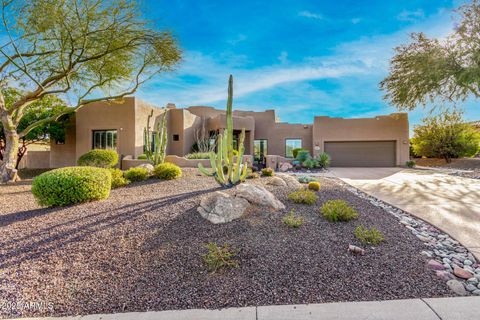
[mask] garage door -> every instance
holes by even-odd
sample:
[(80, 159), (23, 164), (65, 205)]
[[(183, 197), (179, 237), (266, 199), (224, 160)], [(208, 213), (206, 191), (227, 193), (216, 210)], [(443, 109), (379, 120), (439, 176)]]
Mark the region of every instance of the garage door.
[(324, 147), (325, 152), (331, 156), (331, 166), (342, 167), (391, 167), (396, 165), (396, 145), (395, 141), (347, 141), (345, 142), (325, 142)]

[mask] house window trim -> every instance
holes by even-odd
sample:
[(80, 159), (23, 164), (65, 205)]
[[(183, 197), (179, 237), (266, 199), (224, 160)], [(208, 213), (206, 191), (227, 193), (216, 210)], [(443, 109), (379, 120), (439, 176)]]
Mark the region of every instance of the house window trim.
[(115, 131), (116, 133), (116, 143), (115, 148), (111, 148), (101, 149), (104, 150), (113, 150), (117, 151), (118, 150), (119, 140), (119, 130), (115, 128), (110, 128), (112, 129), (92, 129), (91, 132), (91, 146), (92, 150), (97, 149), (99, 149), (95, 147), (95, 132), (102, 131), (108, 132), (109, 131)]
[(289, 159), (293, 159), (293, 153), (291, 157), (290, 158), (287, 154), (287, 141), (290, 140), (300, 140), (300, 148), (303, 148), (303, 139), (301, 138), (285, 138), (284, 141), (284, 152), (285, 158)]

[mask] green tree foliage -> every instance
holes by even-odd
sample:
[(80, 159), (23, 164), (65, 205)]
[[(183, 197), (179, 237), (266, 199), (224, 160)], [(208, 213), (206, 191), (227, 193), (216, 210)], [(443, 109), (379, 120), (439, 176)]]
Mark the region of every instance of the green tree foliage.
[(411, 42), (395, 48), (396, 53), (390, 63), (390, 73), (380, 84), (380, 88), (386, 91), (384, 98), (401, 110), (414, 110), (419, 104), (424, 106), (428, 103), (437, 100), (453, 102), (463, 101), (470, 96), (479, 97), (480, 73), (480, 16), (480, 6), (479, 1), (475, 0), (470, 3), (462, 6), (457, 11), (459, 20), (454, 31), (444, 39), (430, 39), (422, 33), (415, 33), (411, 35)]
[[(172, 70), (181, 58), (181, 53), (175, 40), (170, 33), (152, 29), (149, 22), (141, 18), (141, 11), (135, 0), (113, 0), (109, 1), (87, 0), (38, 0), (34, 1), (8, 0), (1, 3), (2, 15), (0, 21), (2, 28), (3, 41), (0, 45), (0, 117), (4, 130), (6, 144), (3, 162), (0, 166), (0, 182), (11, 180), (19, 140), (37, 127), (73, 112), (91, 102), (102, 101), (116, 102), (133, 93), (144, 83), (157, 74)], [(19, 128), (20, 123), (34, 102), (51, 95), (68, 97), (71, 102), (65, 110), (56, 113), (50, 117), (33, 122), (25, 128)], [(20, 84), (24, 92), (7, 106), (3, 89), (11, 83)]]
[[(29, 131), (27, 134), (20, 139), (20, 144), (18, 148), (17, 158), (15, 167), (16, 169), (27, 149), (30, 144), (43, 141), (47, 141), (51, 139), (64, 143), (65, 135), (65, 130), (68, 125), (69, 116), (65, 115), (58, 121), (45, 122)], [(36, 122), (49, 118), (58, 113), (62, 112), (67, 108), (66, 103), (55, 95), (48, 95), (32, 103), (28, 108), (19, 123), (17, 129), (21, 131)], [(21, 95), (25, 93), (18, 89), (11, 87), (7, 87), (3, 92), (7, 108), (9, 108)], [(2, 124), (0, 121), (0, 160), (3, 160), (3, 154), (5, 150), (5, 143), (6, 139)]]
[(412, 139), (412, 146), (415, 154), (427, 157), (437, 157), (444, 158), (448, 164), (452, 158), (463, 157), (470, 157), (476, 155), (480, 150), (480, 133), (471, 125), (463, 121), (461, 112), (457, 111), (448, 112), (444, 110), (441, 114), (423, 119), (423, 124), (414, 127), (414, 136)]

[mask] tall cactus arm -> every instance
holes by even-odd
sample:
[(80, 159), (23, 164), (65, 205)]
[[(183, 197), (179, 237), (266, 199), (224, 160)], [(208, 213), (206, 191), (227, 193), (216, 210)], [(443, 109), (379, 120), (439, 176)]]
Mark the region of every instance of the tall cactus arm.
[(212, 176), (216, 173), (214, 172), (212, 172), (207, 169), (200, 163), (198, 165), (198, 169), (199, 169), (201, 173), (207, 176)]

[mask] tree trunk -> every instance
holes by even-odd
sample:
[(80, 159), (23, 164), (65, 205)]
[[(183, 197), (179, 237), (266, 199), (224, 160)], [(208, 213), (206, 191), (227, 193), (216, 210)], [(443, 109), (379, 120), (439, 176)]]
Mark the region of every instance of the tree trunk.
[(16, 164), (18, 148), (19, 144), (19, 138), (17, 133), (16, 128), (11, 117), (6, 108), (3, 95), (0, 92), (0, 119), (2, 123), (5, 136), (5, 146), (2, 163), (0, 165), (0, 183), (5, 183), (18, 180), (17, 171), (15, 168)]

